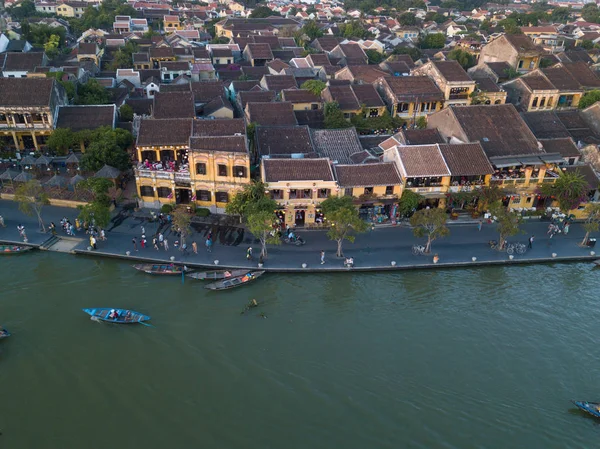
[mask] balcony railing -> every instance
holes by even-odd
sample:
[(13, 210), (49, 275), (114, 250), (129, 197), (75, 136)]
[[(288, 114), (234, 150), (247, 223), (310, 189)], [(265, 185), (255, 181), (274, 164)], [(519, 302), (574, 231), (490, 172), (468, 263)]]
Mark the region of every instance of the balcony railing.
[(178, 172), (162, 171), (143, 169), (135, 169), (136, 176), (141, 178), (162, 179), (171, 180), (179, 182), (191, 182), (190, 172)]
[(7, 130), (13, 130), (36, 129), (52, 129), (52, 126), (50, 124), (36, 123), (24, 123), (8, 124), (5, 122), (0, 122), (0, 129)]
[(450, 93), (449, 96), (449, 100), (465, 100), (469, 98), (469, 94), (468, 93), (464, 93), (454, 94)]
[(418, 193), (441, 192), (446, 191), (446, 187), (442, 186), (430, 186), (428, 187), (407, 187), (411, 190)]

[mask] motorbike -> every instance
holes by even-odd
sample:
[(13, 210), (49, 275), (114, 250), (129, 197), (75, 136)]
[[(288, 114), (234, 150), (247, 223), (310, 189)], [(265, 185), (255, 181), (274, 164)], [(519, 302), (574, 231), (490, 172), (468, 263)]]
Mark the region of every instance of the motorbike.
[(305, 244), (306, 243), (304, 239), (303, 240), (300, 236), (296, 236), (291, 238), (285, 237), (283, 239), (286, 244), (292, 244), (297, 246), (301, 246)]

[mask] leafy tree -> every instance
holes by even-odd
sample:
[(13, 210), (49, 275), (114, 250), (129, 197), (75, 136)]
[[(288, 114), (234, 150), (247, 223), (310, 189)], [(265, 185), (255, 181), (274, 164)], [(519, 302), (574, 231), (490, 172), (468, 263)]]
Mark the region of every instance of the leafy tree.
[(82, 105), (110, 104), (111, 100), (109, 92), (94, 79), (89, 79), (87, 83), (78, 85), (77, 92), (76, 104)]
[(591, 203), (586, 206), (585, 213), (588, 215), (583, 225), (583, 227), (586, 233), (580, 245), (586, 245), (592, 232), (597, 232), (600, 228), (600, 204), (596, 203)]
[(406, 26), (410, 26), (418, 24), (417, 23), (417, 19), (414, 13), (407, 12), (402, 14), (398, 17), (398, 23), (399, 21), (400, 25)]
[(499, 26), (503, 27), (504, 30), (506, 34), (521, 34), (522, 32), (516, 20), (511, 18), (507, 18), (498, 22)]
[(408, 54), (414, 62), (420, 59), (422, 55), (421, 51), (418, 48), (414, 47), (397, 47), (393, 50), (392, 54), (396, 55), (403, 54)]
[(449, 230), (446, 224), (447, 216), (445, 210), (438, 208), (432, 208), (428, 209), (422, 209), (415, 212), (410, 219), (411, 226), (413, 226), (413, 232), (416, 237), (427, 237), (427, 241), (425, 249), (425, 253), (429, 253), (431, 250), (431, 245), (434, 240), (449, 235)]
[(392, 132), (404, 125), (405, 121), (399, 117), (392, 117), (387, 110), (382, 115), (375, 117), (368, 117), (366, 109), (364, 107), (361, 114), (353, 116), (350, 121), (357, 129), (359, 131), (370, 133), (381, 130)]
[(90, 177), (79, 183), (78, 186), (80, 188), (86, 190), (91, 193), (95, 201), (103, 195), (108, 196), (109, 189), (113, 186), (113, 183), (109, 180), (105, 178), (98, 178)]
[(325, 121), (324, 119), (325, 128), (330, 129), (338, 129), (347, 128), (352, 126), (350, 122), (345, 118), (343, 112), (341, 111), (337, 102), (329, 102), (325, 103), (324, 110)]
[(494, 186), (484, 186), (479, 189), (477, 189), (473, 192), (474, 196), (478, 199), (478, 210), (481, 212), (488, 209), (491, 205), (497, 202), (504, 196), (504, 192), (497, 186), (493, 185)]
[(45, 76), (55, 78), (60, 85), (65, 89), (67, 96), (68, 100), (71, 101), (75, 98), (76, 92), (76, 88), (74, 83), (70, 81), (63, 81), (64, 72), (60, 71), (56, 72), (47, 72)]
[(353, 203), (352, 197), (346, 196), (341, 197), (331, 196), (321, 203), (321, 207), (331, 226), (327, 233), (328, 237), (332, 240), (337, 242), (337, 257), (343, 257), (342, 247), (344, 239), (352, 243), (355, 241), (355, 233), (359, 233), (364, 232), (367, 228), (367, 223), (360, 218), (357, 209)]
[(323, 81), (317, 80), (307, 80), (309, 81), (305, 81), (301, 86), (301, 89), (305, 89), (308, 90), (312, 93), (317, 96), (320, 96), (322, 91), (328, 86)]
[(48, 147), (58, 155), (66, 155), (71, 148), (78, 143), (75, 139), (75, 135), (70, 128), (56, 128), (52, 133), (48, 139), (47, 142)]
[(252, 18), (266, 18), (270, 16), (277, 15), (281, 15), (270, 8), (266, 6), (257, 6), (252, 12), (249, 17)]
[(421, 38), (419, 44), (421, 49), (439, 49), (444, 48), (446, 40), (446, 36), (441, 33), (432, 33), (428, 34)]
[(407, 217), (413, 214), (416, 209), (423, 200), (423, 197), (417, 193), (409, 189), (404, 189), (398, 204), (398, 210), (401, 217)]
[(383, 54), (377, 51), (372, 49), (369, 49), (365, 51), (365, 52), (368, 58), (368, 63), (371, 64), (378, 64), (385, 60), (386, 56)]
[(459, 48), (455, 48), (448, 53), (447, 58), (451, 60), (456, 60), (465, 70), (472, 67), (476, 64), (475, 58), (472, 54), (467, 51), (463, 50)]
[(298, 9), (295, 7), (291, 7), (288, 12), (288, 13), (290, 16), (294, 16), (298, 13)]
[(587, 194), (590, 190), (590, 186), (584, 176), (578, 172), (559, 172), (559, 176), (556, 180), (554, 184), (545, 184), (541, 186), (540, 191), (543, 195), (555, 198), (559, 205), (560, 210), (565, 214), (569, 211), (577, 208), (581, 203), (585, 201)]
[(182, 251), (187, 238), (191, 233), (191, 225), (190, 227), (192, 217), (185, 207), (177, 207), (171, 212), (173, 227), (179, 232), (180, 240), (180, 247)]
[(81, 160), (81, 166), (85, 171), (96, 172), (106, 164), (114, 167), (120, 170), (127, 170), (130, 166), (130, 157), (126, 150), (133, 142), (133, 138), (128, 131), (121, 129), (100, 128), (90, 134), (91, 140)]
[(15, 191), (15, 200), (19, 205), (19, 210), (25, 214), (30, 216), (35, 214), (37, 217), (40, 231), (46, 232), (45, 226), (42, 217), (42, 210), (44, 206), (49, 204), (49, 200), (48, 196), (45, 192), (38, 180), (30, 180), (17, 187)]
[(569, 20), (572, 12), (571, 8), (561, 7), (557, 7), (552, 11), (551, 18), (553, 22), (567, 23)]
[(349, 39), (365, 39), (371, 35), (361, 24), (359, 20), (354, 20), (347, 23), (338, 24), (338, 28), (342, 37)]
[(259, 209), (257, 210), (252, 210), (247, 217), (247, 225), (250, 232), (259, 239), (261, 246), (261, 251), (260, 255), (264, 258), (268, 257), (267, 244), (275, 244), (277, 245), (281, 243), (280, 239), (276, 234), (272, 233), (276, 217), (272, 209), (270, 210)]
[(522, 74), (512, 67), (511, 67), (504, 70), (505, 77), (509, 80), (519, 77)]
[(52, 59), (56, 57), (58, 54), (58, 49), (60, 45), (60, 37), (56, 34), (52, 34), (49, 38), (44, 45), (44, 49), (48, 57)]
[(581, 13), (582, 17), (586, 22), (600, 23), (600, 11), (595, 3), (588, 3), (583, 6)]
[(265, 192), (268, 186), (264, 183), (260, 181), (252, 181), (251, 183), (246, 185), (242, 190), (237, 192), (230, 201), (226, 204), (226, 213), (230, 215), (238, 215), (240, 218), (240, 224), (248, 216), (251, 211), (256, 209), (275, 210), (277, 206), (276, 202), (267, 197)]
[(415, 123), (416, 128), (421, 129), (425, 129), (427, 126), (427, 118), (424, 116), (420, 116), (422, 117), (418, 117)]
[(120, 48), (114, 55), (114, 58), (110, 66), (112, 70), (127, 68), (133, 68), (133, 57), (132, 55), (138, 51), (138, 46), (133, 41), (129, 41), (125, 46)]
[(306, 35), (310, 41), (323, 36), (323, 33), (316, 21), (312, 20), (308, 20), (304, 25), (301, 30), (302, 34)]
[(12, 19), (13, 20), (19, 22), (27, 18), (36, 17), (38, 14), (36, 10), (34, 1), (30, 0), (24, 0), (15, 6), (7, 9)]
[(106, 228), (110, 222), (110, 207), (104, 202), (95, 200), (79, 208), (81, 209), (78, 218), (84, 223), (91, 223), (102, 229)]
[(600, 90), (592, 90), (585, 93), (580, 100), (579, 104), (579, 108), (583, 109), (588, 107), (600, 100)]
[(133, 121), (133, 117), (134, 113), (133, 109), (130, 105), (126, 104), (123, 104), (119, 109), (119, 114), (122, 121), (129, 122)]
[(497, 230), (499, 233), (499, 241), (498, 248), (504, 248), (507, 238), (516, 235), (521, 231), (519, 227), (522, 218), (519, 212), (507, 210), (500, 201), (498, 201), (490, 206), (490, 212), (497, 224)]

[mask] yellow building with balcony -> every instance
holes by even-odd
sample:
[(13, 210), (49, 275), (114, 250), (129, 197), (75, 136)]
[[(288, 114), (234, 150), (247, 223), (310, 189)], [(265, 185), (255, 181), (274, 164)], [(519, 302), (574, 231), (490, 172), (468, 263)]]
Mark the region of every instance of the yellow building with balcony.
[(393, 117), (400, 117), (409, 121), (413, 118), (428, 115), (442, 109), (444, 104), (444, 94), (428, 76), (409, 76), (407, 77), (383, 77), (378, 79), (376, 83), (377, 90), (384, 101), (387, 105)]
[(250, 182), (250, 161), (244, 123), (241, 119), (207, 120), (199, 121), (192, 119), (144, 119), (141, 123), (137, 141), (137, 150), (139, 163), (135, 170), (138, 194), (145, 207), (159, 207), (163, 204), (184, 204), (196, 207), (205, 207), (213, 212), (222, 213), (233, 195)]
[(471, 103), (471, 94), (475, 91), (476, 83), (462, 67), (457, 61), (451, 60), (446, 61), (431, 61), (419, 67), (412, 70), (412, 73), (416, 75), (425, 75), (431, 78), (444, 94), (445, 103), (445, 107), (452, 105), (459, 105), (466, 106)]

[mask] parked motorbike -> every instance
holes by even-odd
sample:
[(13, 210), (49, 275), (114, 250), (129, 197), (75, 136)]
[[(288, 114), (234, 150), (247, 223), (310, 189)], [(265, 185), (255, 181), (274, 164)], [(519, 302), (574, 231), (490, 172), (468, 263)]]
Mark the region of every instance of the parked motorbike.
[(306, 243), (305, 240), (298, 236), (295, 236), (291, 238), (287, 237), (284, 238), (284, 242), (287, 244), (292, 244), (297, 246), (301, 246), (305, 244)]

